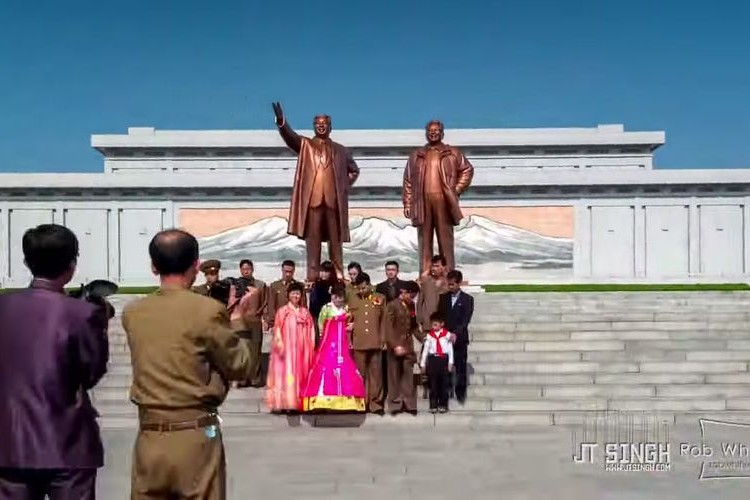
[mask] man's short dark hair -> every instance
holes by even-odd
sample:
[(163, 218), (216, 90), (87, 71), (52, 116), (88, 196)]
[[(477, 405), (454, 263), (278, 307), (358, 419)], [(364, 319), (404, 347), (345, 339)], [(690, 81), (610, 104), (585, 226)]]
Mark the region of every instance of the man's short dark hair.
[(431, 260), (432, 264), (440, 264), (444, 266), (448, 265), (447, 264), (447, 260), (445, 256), (439, 254), (432, 257)]
[(185, 274), (195, 263), (199, 257), (199, 247), (197, 239), (191, 234), (185, 231), (178, 229), (169, 229), (157, 233), (152, 239), (149, 245), (149, 253), (152, 263), (158, 274), (164, 276)]
[(303, 283), (294, 281), (296, 282), (291, 282), (287, 288), (287, 295), (292, 292), (294, 291), (298, 291), (303, 294), (304, 294), (305, 290), (305, 286)]
[(452, 281), (459, 283), (459, 284), (463, 282), (463, 276), (461, 271), (457, 270), (452, 270), (447, 273), (446, 278), (447, 280)]
[(352, 262), (351, 261), (347, 267), (348, 270), (355, 269), (360, 273), (362, 273), (362, 269), (361, 265), (357, 262), (353, 262), (355, 261)]
[(281, 267), (290, 267), (295, 268), (295, 262), (291, 260), (284, 260), (282, 263)]
[(406, 284), (401, 286), (401, 289), (403, 289), (409, 292), (409, 293), (416, 294), (420, 292), (420, 288), (418, 283), (415, 281), (407, 281), (404, 283)]
[(252, 268), (254, 268), (253, 262), (249, 259), (242, 259), (239, 263), (239, 267), (241, 268), (242, 266), (246, 264)]
[(328, 261), (323, 261), (320, 265), (320, 271), (329, 272), (334, 272), (334, 267), (332, 263), (333, 262), (326, 260)]
[(438, 322), (443, 323), (446, 321), (445, 320), (442, 314), (438, 312), (435, 312), (430, 315), (430, 322)]
[(392, 266), (396, 267), (397, 271), (399, 268), (399, 264), (397, 261), (393, 260), (390, 260), (386, 262), (384, 267), (386, 268), (390, 266)]
[(354, 285), (359, 286), (363, 284), (371, 284), (371, 280), (370, 276), (366, 273), (362, 272), (360, 272), (354, 279), (353, 281)]
[(64, 226), (56, 224), (44, 224), (27, 230), (22, 237), (22, 248), (26, 264), (34, 277), (49, 279), (57, 279), (70, 269), (77, 259), (79, 254), (79, 244), (76, 236), (71, 230)]

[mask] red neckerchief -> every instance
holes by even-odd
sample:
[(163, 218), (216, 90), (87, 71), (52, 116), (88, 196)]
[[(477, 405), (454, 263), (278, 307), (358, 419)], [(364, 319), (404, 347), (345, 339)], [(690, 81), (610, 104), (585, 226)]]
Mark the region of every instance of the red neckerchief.
[(438, 331), (431, 330), (429, 335), (435, 339), (436, 339), (437, 349), (436, 356), (443, 356), (444, 354), (441, 343), (440, 344), (440, 339), (448, 335), (447, 329), (443, 328)]

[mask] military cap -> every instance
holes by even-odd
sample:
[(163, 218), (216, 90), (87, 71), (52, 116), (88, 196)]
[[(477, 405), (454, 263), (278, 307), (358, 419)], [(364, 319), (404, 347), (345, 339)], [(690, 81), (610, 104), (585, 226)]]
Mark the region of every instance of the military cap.
[(200, 264), (200, 271), (204, 273), (217, 272), (221, 267), (221, 261), (213, 259), (212, 260), (208, 260)]

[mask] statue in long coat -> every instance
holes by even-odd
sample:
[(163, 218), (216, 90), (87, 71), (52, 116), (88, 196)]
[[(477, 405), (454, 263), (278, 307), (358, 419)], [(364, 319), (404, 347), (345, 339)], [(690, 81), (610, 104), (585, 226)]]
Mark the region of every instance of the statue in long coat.
[(315, 134), (313, 138), (304, 137), (296, 133), (287, 122), (280, 104), (274, 102), (273, 107), (279, 132), (286, 145), (298, 155), (290, 207), (287, 232), (305, 241), (307, 257), (307, 281), (317, 280), (319, 266), (321, 262), (321, 245), (327, 241), (329, 258), (334, 266), (338, 277), (343, 279), (343, 243), (351, 240), (348, 224), (348, 208), (349, 190), (359, 176), (359, 169), (350, 152), (346, 147), (330, 139), (331, 119), (328, 115), (319, 115), (314, 118), (313, 127)]
[(434, 120), (427, 124), (425, 130), (426, 144), (411, 153), (406, 163), (403, 178), (402, 198), (405, 216), (417, 228), (420, 259), (420, 276), (428, 274), (430, 270), (434, 253), (433, 241), (436, 237), (440, 254), (445, 258), (449, 271), (455, 268), (454, 227), (459, 225), (463, 216), (459, 203), (459, 198), (470, 186), (474, 173), (474, 168), (464, 154), (457, 148), (443, 143), (444, 129), (442, 122)]

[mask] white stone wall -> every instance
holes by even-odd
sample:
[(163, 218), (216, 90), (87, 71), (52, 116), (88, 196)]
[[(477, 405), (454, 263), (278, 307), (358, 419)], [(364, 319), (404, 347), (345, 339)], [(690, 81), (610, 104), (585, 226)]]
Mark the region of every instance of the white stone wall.
[[(573, 268), (571, 273), (503, 274), (500, 279), (493, 275), (489, 282), (728, 282), (745, 281), (750, 275), (750, 243), (747, 228), (750, 223), (750, 197), (620, 198), (577, 199), (561, 198), (471, 201), (470, 206), (554, 206), (573, 205), (575, 212), (575, 233), (573, 245)], [(140, 285), (156, 283), (150, 271), (147, 249), (151, 237), (159, 230), (178, 225), (180, 208), (224, 208), (263, 207), (262, 203), (243, 203), (208, 200), (193, 202), (164, 199), (147, 201), (82, 201), (48, 202), (32, 201), (0, 202), (0, 287), (24, 286), (28, 280), (28, 273), (23, 264), (21, 237), (25, 230), (38, 224), (50, 222), (65, 224), (75, 231), (81, 242), (81, 254), (76, 282), (105, 277), (124, 285)], [(353, 202), (352, 207), (372, 206), (398, 208), (400, 202), (393, 200), (389, 202)], [(258, 270), (262, 279), (276, 279), (277, 268)], [(483, 275), (468, 277), (475, 284), (489, 281)], [(284, 203), (269, 203), (269, 207), (283, 208)], [(380, 270), (372, 270), (378, 279)]]

